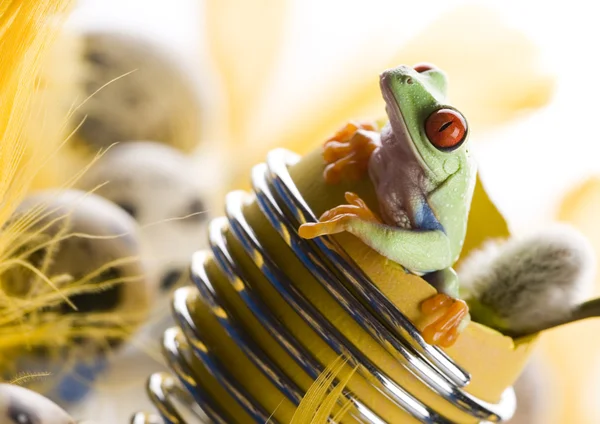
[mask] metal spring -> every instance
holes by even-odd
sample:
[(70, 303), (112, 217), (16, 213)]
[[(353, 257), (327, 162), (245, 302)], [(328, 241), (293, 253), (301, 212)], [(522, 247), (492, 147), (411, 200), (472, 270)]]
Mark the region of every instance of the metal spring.
[[(264, 354), (260, 346), (244, 332), (226, 303), (214, 289), (206, 269), (207, 261), (213, 260), (236, 288), (236, 293), (256, 318), (309, 376), (316, 379), (324, 369), (312, 354), (304, 348), (278, 320), (248, 284), (243, 271), (234, 261), (224, 236), (226, 228), (274, 288), (333, 351), (347, 357), (351, 365), (361, 365), (356, 369), (365, 376), (398, 407), (423, 423), (452, 423), (446, 417), (430, 408), (397, 384), (381, 370), (318, 311), (267, 254), (242, 213), (242, 208), (253, 196), (240, 191), (230, 193), (226, 199), (226, 216), (212, 221), (210, 227), (210, 252), (198, 252), (192, 257), (191, 276), (194, 286), (182, 287), (175, 292), (172, 304), (173, 314), (178, 327), (168, 329), (163, 335), (163, 352), (175, 377), (164, 373), (153, 374), (148, 380), (147, 391), (165, 423), (182, 424), (207, 418), (214, 423), (231, 423), (228, 413), (198, 384), (199, 377), (190, 365), (193, 355), (256, 423), (275, 422), (268, 412), (244, 389), (211, 352), (201, 329), (196, 326), (187, 305), (198, 299), (205, 303), (229, 337), (233, 339), (251, 361), (291, 403), (298, 405), (305, 394), (285, 373)], [(412, 323), (379, 290), (332, 238), (322, 237), (312, 240), (301, 239), (296, 231), (300, 224), (318, 221), (294, 184), (287, 168), (300, 160), (299, 156), (286, 150), (278, 149), (269, 153), (266, 163), (257, 165), (252, 172), (254, 198), (265, 217), (314, 277), (351, 317), (413, 375), (435, 393), (481, 422), (500, 422), (510, 418), (517, 406), (512, 388), (506, 389), (499, 404), (490, 404), (474, 397), (463, 390), (470, 380), (469, 374), (458, 366), (441, 350), (426, 343)], [(353, 416), (359, 423), (384, 424), (384, 420), (346, 389), (344, 396), (354, 405)], [(153, 424), (159, 422), (156, 415), (138, 413), (132, 419), (132, 424)], [(354, 288), (353, 294), (342, 281)], [(367, 307), (378, 312), (377, 318)]]

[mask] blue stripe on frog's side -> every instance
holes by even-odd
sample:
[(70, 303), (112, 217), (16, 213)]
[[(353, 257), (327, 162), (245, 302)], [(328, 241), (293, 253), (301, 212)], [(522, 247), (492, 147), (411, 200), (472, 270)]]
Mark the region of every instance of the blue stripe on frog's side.
[(416, 208), (414, 220), (414, 226), (420, 230), (435, 231), (441, 231), (445, 233), (445, 230), (438, 220), (433, 211), (427, 202), (423, 198), (423, 200), (419, 202), (419, 206)]
[[(418, 206), (415, 209), (415, 213), (413, 223), (414, 223), (414, 227), (420, 230), (431, 231), (441, 231), (445, 233), (445, 229), (440, 223), (424, 197), (419, 202)], [(411, 273), (422, 277), (436, 271), (434, 270), (423, 272), (418, 272), (411, 270), (406, 270)]]

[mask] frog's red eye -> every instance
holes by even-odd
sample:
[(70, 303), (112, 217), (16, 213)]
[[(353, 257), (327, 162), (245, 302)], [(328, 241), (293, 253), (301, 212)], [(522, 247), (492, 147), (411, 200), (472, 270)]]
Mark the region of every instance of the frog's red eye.
[(416, 71), (420, 73), (425, 72), (431, 70), (435, 68), (432, 64), (426, 63), (421, 63), (417, 64), (412, 68)]
[(435, 147), (441, 150), (452, 150), (457, 147), (465, 140), (467, 131), (467, 124), (465, 118), (458, 112), (452, 109), (443, 108), (433, 112), (425, 121), (425, 131), (428, 138)]

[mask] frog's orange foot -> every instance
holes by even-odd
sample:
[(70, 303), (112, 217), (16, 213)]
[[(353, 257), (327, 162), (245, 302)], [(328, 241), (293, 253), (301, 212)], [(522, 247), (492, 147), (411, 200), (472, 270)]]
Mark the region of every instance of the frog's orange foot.
[(303, 224), (299, 229), (299, 234), (302, 238), (309, 239), (324, 235), (339, 233), (345, 231), (357, 220), (381, 223), (380, 219), (372, 212), (363, 200), (353, 193), (347, 192), (344, 197), (349, 204), (335, 207), (325, 212), (320, 218), (320, 222)]
[(460, 299), (455, 299), (445, 294), (440, 293), (424, 301), (421, 305), (421, 310), (424, 314), (424, 318), (419, 327), (426, 342), (433, 345), (438, 345), (444, 347), (450, 347), (455, 343), (460, 333), (469, 321), (468, 305)]
[(375, 124), (363, 122), (359, 123), (352, 122), (348, 124), (325, 142), (323, 156), (327, 164), (324, 173), (325, 182), (332, 184), (337, 183), (343, 179), (348, 180), (357, 180), (363, 177), (368, 169), (368, 164), (371, 154), (379, 144), (379, 134), (377, 133)]

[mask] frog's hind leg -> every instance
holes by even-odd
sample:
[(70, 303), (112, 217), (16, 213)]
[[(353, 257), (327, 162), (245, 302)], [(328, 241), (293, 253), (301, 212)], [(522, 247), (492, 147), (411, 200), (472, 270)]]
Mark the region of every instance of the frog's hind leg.
[(455, 298), (459, 298), (459, 289), (460, 287), (457, 273), (455, 272), (453, 268), (446, 268), (441, 270), (429, 273), (422, 277), (433, 286), (439, 292)]
[(437, 289), (439, 293), (424, 301), (421, 305), (421, 310), (424, 316), (418, 326), (421, 331), (424, 338), (427, 343), (447, 347), (451, 346), (456, 340), (458, 336), (470, 321), (470, 317), (467, 304), (462, 300), (458, 299), (459, 287), (458, 277), (452, 268), (448, 268), (429, 274), (424, 278)]

